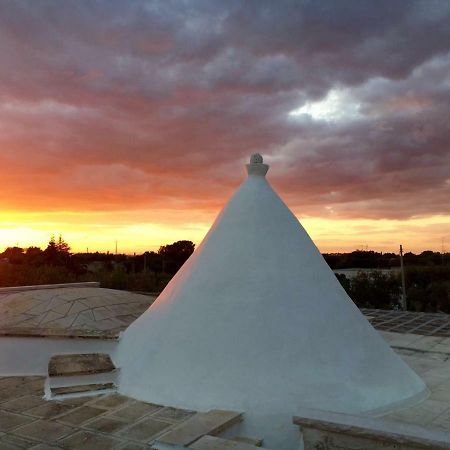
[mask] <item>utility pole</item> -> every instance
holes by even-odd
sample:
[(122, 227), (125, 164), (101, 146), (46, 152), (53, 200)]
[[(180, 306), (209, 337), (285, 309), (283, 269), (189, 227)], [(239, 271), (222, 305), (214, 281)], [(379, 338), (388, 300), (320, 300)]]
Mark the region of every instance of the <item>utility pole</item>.
[(402, 291), (402, 307), (405, 312), (407, 309), (406, 293), (405, 278), (404, 268), (403, 257), (403, 249), (401, 244), (400, 247), (400, 261), (401, 271)]
[(441, 244), (441, 261), (442, 265), (444, 265), (444, 261), (445, 247), (444, 243), (445, 241), (445, 237), (442, 237), (441, 242), (442, 246)]
[(117, 255), (118, 249), (118, 242), (116, 239), (115, 244), (115, 255)]

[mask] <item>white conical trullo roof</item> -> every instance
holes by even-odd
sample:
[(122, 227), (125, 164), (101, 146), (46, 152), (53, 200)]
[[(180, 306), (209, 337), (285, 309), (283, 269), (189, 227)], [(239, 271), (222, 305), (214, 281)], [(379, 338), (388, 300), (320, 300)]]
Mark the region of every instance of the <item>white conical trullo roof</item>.
[(347, 295), (300, 223), (270, 186), (265, 177), (268, 167), (259, 155), (254, 155), (247, 166), (248, 176), (218, 217), (203, 241), (150, 308), (126, 330), (119, 346), (118, 358), (121, 368), (120, 391), (133, 397), (161, 404), (204, 410), (216, 408), (245, 411), (245, 424), (266, 437), (266, 446), (279, 449), (292, 449), (298, 433), (291, 426), (291, 417), (303, 407), (350, 413), (361, 413), (390, 408), (418, 399), (427, 392), (424, 383), (390, 348), (372, 327)]

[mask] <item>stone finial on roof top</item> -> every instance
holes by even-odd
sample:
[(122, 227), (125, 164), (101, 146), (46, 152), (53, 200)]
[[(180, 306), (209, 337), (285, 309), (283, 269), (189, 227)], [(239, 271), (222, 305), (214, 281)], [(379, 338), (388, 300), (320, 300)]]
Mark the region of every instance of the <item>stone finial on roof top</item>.
[(252, 175), (265, 176), (267, 173), (269, 169), (268, 165), (263, 163), (263, 159), (262, 155), (258, 153), (255, 153), (251, 155), (249, 164), (246, 164), (246, 167), (248, 175)]

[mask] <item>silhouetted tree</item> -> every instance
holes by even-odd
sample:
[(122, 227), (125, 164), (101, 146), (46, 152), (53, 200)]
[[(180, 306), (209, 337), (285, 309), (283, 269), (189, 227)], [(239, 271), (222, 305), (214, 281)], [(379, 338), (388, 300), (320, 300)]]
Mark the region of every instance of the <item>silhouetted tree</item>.
[(375, 271), (368, 272), (364, 271), (359, 272), (356, 276), (349, 280), (345, 276), (339, 275), (337, 277), (341, 284), (358, 307), (382, 309), (389, 309), (394, 308), (399, 304), (400, 284), (397, 274), (384, 274), (380, 271)]
[(70, 262), (70, 247), (64, 240), (60, 234), (57, 242), (54, 236), (52, 236), (49, 242), (47, 247), (44, 251), (45, 260), (47, 264), (55, 266), (68, 266)]
[(32, 247), (28, 247), (25, 253), (25, 257), (26, 263), (35, 266), (43, 265), (45, 260), (44, 253), (39, 247), (31, 246)]
[(10, 247), (6, 248), (2, 254), (0, 254), (1, 258), (7, 258), (11, 264), (20, 264), (24, 262), (24, 249), (16, 246), (12, 247)]
[(193, 242), (186, 240), (181, 240), (165, 246), (161, 246), (158, 253), (162, 258), (163, 262), (163, 271), (170, 273), (176, 273), (179, 269), (194, 251), (195, 245)]

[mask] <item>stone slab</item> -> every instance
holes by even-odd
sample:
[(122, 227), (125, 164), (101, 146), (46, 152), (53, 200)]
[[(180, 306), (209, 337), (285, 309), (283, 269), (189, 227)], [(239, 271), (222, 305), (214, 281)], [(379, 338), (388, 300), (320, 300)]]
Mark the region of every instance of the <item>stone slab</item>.
[(82, 430), (64, 439), (60, 442), (63, 447), (64, 448), (73, 450), (82, 449), (109, 450), (118, 445), (120, 441), (112, 437), (100, 434)]
[(53, 418), (66, 413), (73, 409), (73, 406), (51, 401), (53, 402), (47, 402), (43, 405), (38, 406), (30, 409), (26, 413), (36, 417), (48, 419)]
[(242, 413), (232, 411), (218, 410), (212, 410), (206, 413), (198, 413), (175, 429), (159, 438), (158, 442), (165, 444), (187, 446), (191, 444), (195, 441), (208, 434), (213, 435), (217, 434), (234, 425), (242, 420)]
[(51, 443), (71, 433), (72, 432), (72, 428), (60, 423), (48, 420), (37, 420), (27, 425), (23, 426), (18, 429), (14, 431), (14, 434), (22, 436), (28, 438), (34, 439), (48, 443)]
[(183, 421), (191, 417), (197, 413), (194, 411), (170, 407), (164, 407), (159, 411), (154, 414), (153, 417), (158, 418), (164, 420)]
[(129, 439), (135, 440), (148, 443), (153, 440), (158, 436), (165, 430), (174, 425), (171, 423), (165, 422), (148, 417), (142, 420), (136, 424), (128, 428), (122, 432)]
[(22, 425), (32, 422), (35, 419), (21, 415), (4, 411), (0, 411), (0, 431), (7, 432), (12, 430)]
[(258, 450), (260, 447), (250, 444), (243, 442), (238, 442), (234, 440), (229, 440), (207, 435), (201, 438), (197, 441), (190, 445), (189, 448), (197, 450)]
[(92, 405), (97, 407), (109, 409), (114, 409), (127, 403), (131, 400), (127, 397), (123, 396), (119, 394), (102, 395), (98, 400), (92, 402)]
[(116, 368), (111, 359), (110, 355), (103, 353), (94, 353), (90, 354), (76, 354), (54, 355), (50, 360), (48, 366), (48, 373), (50, 377), (86, 375), (111, 372), (115, 370)]
[(130, 424), (113, 418), (107, 417), (101, 417), (84, 426), (87, 428), (109, 434), (118, 432)]
[(80, 425), (84, 423), (93, 418), (105, 413), (104, 409), (95, 408), (87, 405), (78, 408), (58, 418), (58, 421), (72, 425)]
[(6, 434), (0, 437), (0, 450), (22, 450), (29, 449), (35, 446), (36, 442), (21, 437), (8, 434)]
[(16, 412), (20, 412), (32, 409), (33, 408), (45, 404), (46, 402), (42, 397), (35, 395), (26, 395), (21, 397), (11, 400), (0, 405), (2, 409), (11, 411)]
[(144, 402), (135, 401), (130, 404), (120, 409), (114, 411), (111, 415), (112, 416), (124, 421), (133, 422), (144, 416), (148, 414), (154, 413), (162, 408), (163, 406)]

